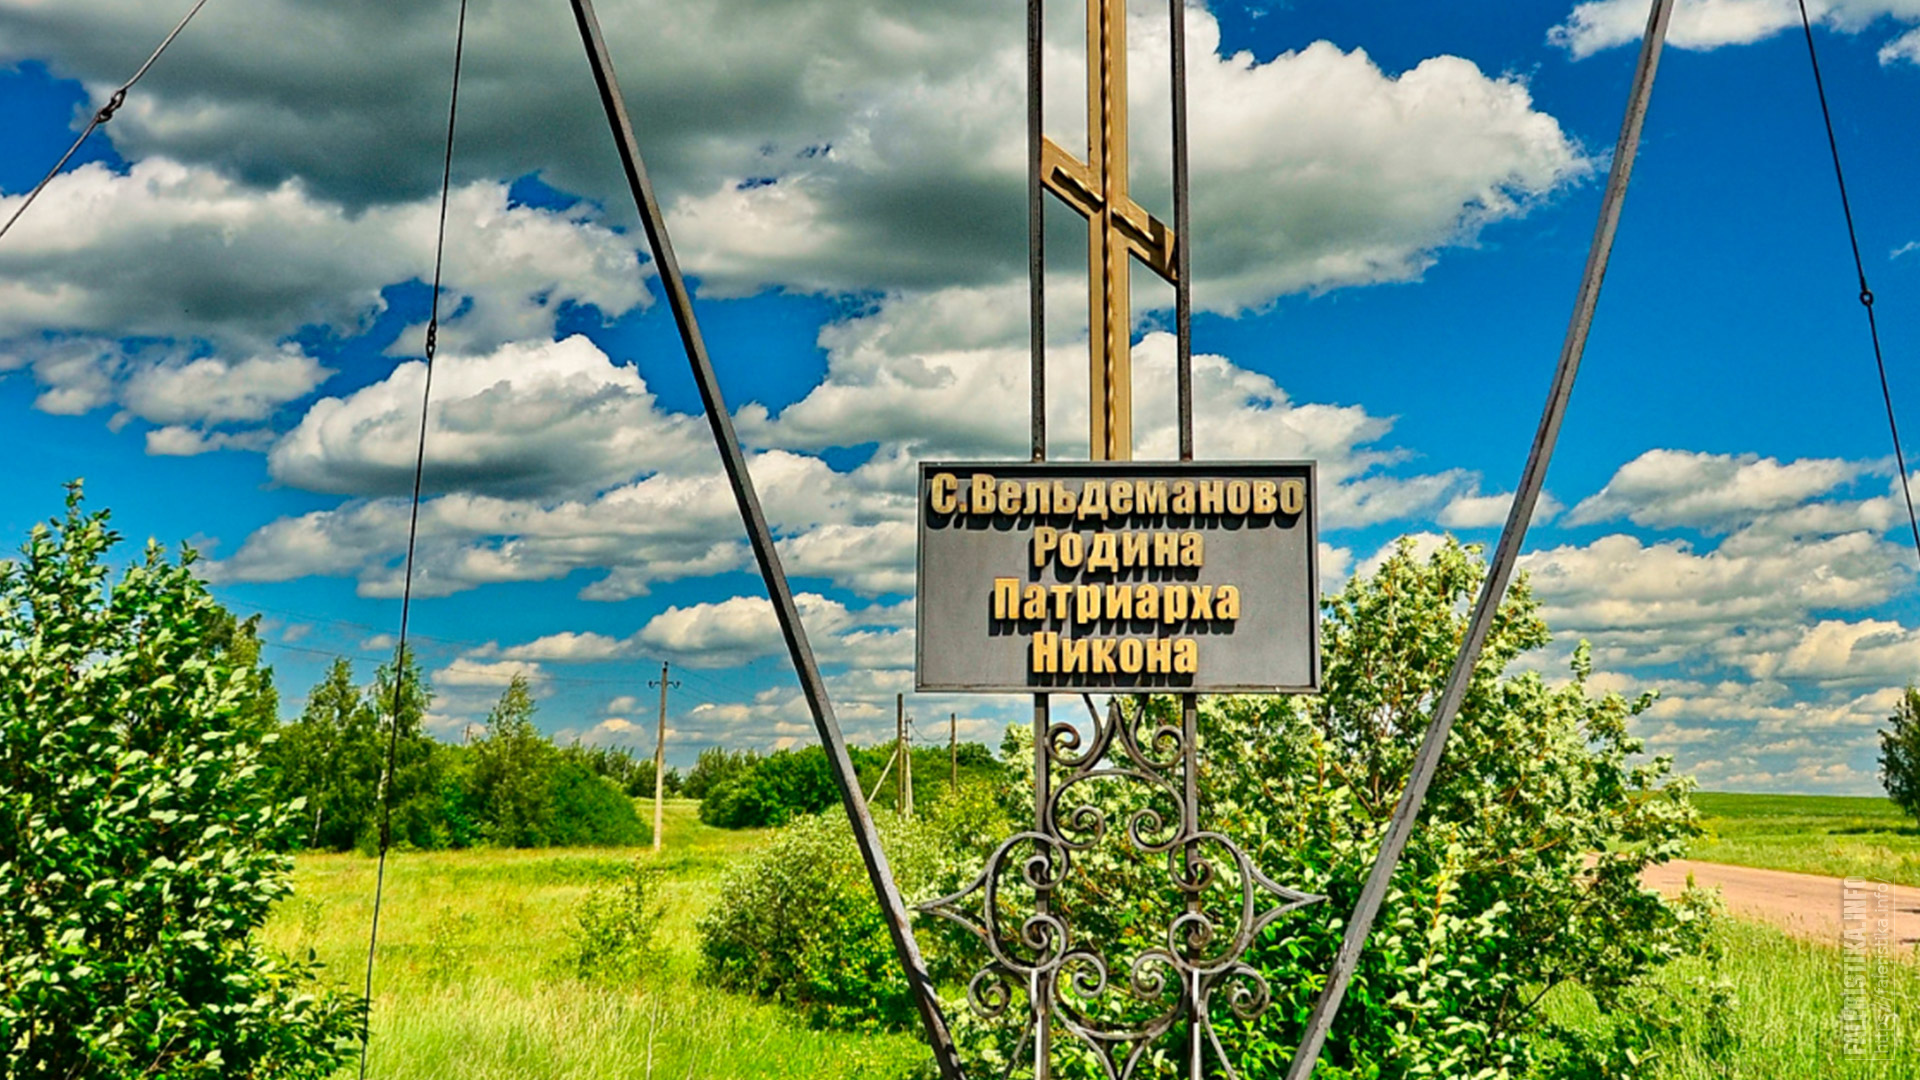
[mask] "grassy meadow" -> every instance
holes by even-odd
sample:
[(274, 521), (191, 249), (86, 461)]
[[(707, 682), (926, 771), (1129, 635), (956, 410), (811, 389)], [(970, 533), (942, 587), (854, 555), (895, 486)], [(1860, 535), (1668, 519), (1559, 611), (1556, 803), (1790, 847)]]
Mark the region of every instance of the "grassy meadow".
[[(569, 928), (576, 905), (595, 887), (612, 884), (635, 858), (654, 863), (650, 848), (393, 853), (389, 857), (376, 971), (369, 1076), (410, 1080), (620, 1080), (710, 1078), (895, 1078), (911, 1075), (924, 1056), (914, 1038), (810, 1031), (783, 1010), (707, 987), (700, 976), (695, 921), (714, 901), (723, 867), (759, 842), (763, 834), (712, 829), (698, 822), (695, 802), (669, 802), (658, 895), (664, 911), (657, 944), (663, 946), (659, 968), (636, 986), (614, 986), (579, 981), (565, 967)], [(278, 909), (266, 932), (273, 945), (304, 955), (309, 948), (356, 995), (362, 986), (375, 874), (375, 860), (353, 853), (302, 855), (296, 860), (294, 895)]]
[[(565, 967), (569, 928), (576, 905), (595, 887), (613, 883), (634, 858), (654, 863), (650, 849), (587, 849), (397, 853), (390, 856), (376, 979), (370, 1077), (413, 1080), (791, 1078), (902, 1080), (923, 1074), (928, 1062), (913, 1035), (860, 1035), (809, 1030), (781, 1008), (751, 1001), (703, 984), (694, 922), (716, 899), (722, 870), (763, 843), (765, 833), (714, 830), (698, 823), (693, 802), (669, 803), (666, 853), (659, 858), (662, 953), (656, 969), (631, 986), (580, 981)], [(1767, 1080), (1788, 1076), (1860, 1080), (1907, 1080), (1920, 1074), (1920, 963), (1895, 967), (1884, 987), (1910, 1028), (1889, 1041), (1890, 1056), (1855, 1059), (1841, 1052), (1842, 970), (1838, 949), (1730, 920), (1717, 933), (1725, 955), (1718, 971), (1734, 991), (1733, 1041), (1721, 1044), (1700, 1030), (1684, 1029), (1680, 1046), (1640, 1074), (1670, 1080)], [(362, 855), (302, 855), (296, 860), (295, 895), (279, 907), (266, 933), (279, 948), (318, 955), (342, 984), (358, 993), (365, 959), (375, 863)], [(1839, 828), (1836, 822), (1881, 820), (1848, 805), (1773, 806), (1754, 796), (1705, 796), (1702, 804), (1724, 825), (1715, 843), (1745, 842), (1747, 852), (1792, 851), (1791, 828)], [(1576, 994), (1555, 994), (1546, 1006), (1575, 1023), (1592, 1016), (1592, 1006)], [(1703, 961), (1673, 977), (1706, 973)]]
[(1920, 828), (1887, 798), (1703, 793), (1695, 795), (1708, 835), (1693, 846), (1693, 859), (1838, 877), (1856, 876), (1920, 887)]
[[(1847, 998), (1839, 949), (1763, 926), (1729, 919), (1722, 921), (1715, 936), (1721, 955), (1716, 976), (1732, 990), (1731, 1039), (1715, 1038), (1694, 1015), (1680, 1025), (1678, 1045), (1667, 1048), (1632, 1080), (1774, 1080), (1787, 1077), (1827, 1080), (1909, 1080), (1920, 1075), (1920, 964), (1910, 960), (1891, 969), (1882, 989), (1903, 1024), (1876, 1031), (1874, 1046), (1886, 1052), (1852, 1057), (1844, 1049), (1840, 1019)], [(1585, 992), (1555, 992), (1542, 1004), (1557, 1020), (1577, 1026), (1594, 1025), (1598, 1015)], [(1667, 981), (1676, 986), (1691, 978), (1715, 978), (1714, 968), (1704, 960), (1680, 960), (1667, 972)]]

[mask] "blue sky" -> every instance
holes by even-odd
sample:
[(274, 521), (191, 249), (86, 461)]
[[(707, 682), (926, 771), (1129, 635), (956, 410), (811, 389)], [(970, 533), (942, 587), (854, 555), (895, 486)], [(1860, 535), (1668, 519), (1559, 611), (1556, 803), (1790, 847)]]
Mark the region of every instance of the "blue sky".
[[(333, 9), (274, 1), (209, 8), (0, 247), (0, 397), (13, 454), (0, 531), (19, 538), (76, 475), (132, 536), (195, 542), (224, 601), (263, 616), (288, 709), (336, 654), (371, 672), (395, 623), (454, 4)], [(1527, 561), (1558, 637), (1536, 663), (1557, 673), (1576, 640), (1593, 641), (1604, 687), (1663, 692), (1640, 732), (1713, 789), (1874, 792), (1874, 730), (1896, 687), (1920, 673), (1920, 613), (1886, 430), (1807, 63), (1791, 1), (1681, 2), (1592, 341)], [(1330, 588), (1404, 533), (1492, 540), (1539, 410), (1584, 256), (1646, 6), (1624, 0), (1459, 6), (1301, 2), (1190, 7), (1201, 456), (1318, 458), (1330, 485), (1322, 517)], [(1026, 436), (1019, 4), (852, 0), (607, 0), (602, 12), (712, 347), (849, 730), (858, 741), (890, 734), (893, 693), (911, 689), (911, 462), (931, 456), (1019, 457)], [(768, 747), (811, 739), (665, 311), (657, 300), (564, 6), (476, 4), (449, 235), (448, 284), (414, 625), (440, 694), (433, 723), (456, 738), (516, 671), (534, 678), (549, 731), (649, 749), (659, 662), (676, 665), (671, 761), (713, 744)], [(1920, 215), (1910, 194), (1920, 163), (1920, 7), (1907, 0), (1833, 0), (1812, 6), (1897, 400), (1920, 431)], [(0, 1), (0, 212), (7, 212), (178, 15), (135, 0)], [(1056, 451), (1085, 453), (1084, 317), (1075, 219), (1051, 218)], [(1134, 186), (1165, 213), (1164, 6), (1134, 7)], [(1171, 450), (1165, 290), (1137, 287), (1141, 456)], [(1051, 3), (1049, 129), (1066, 146), (1083, 137), (1077, 6)], [(994, 742), (1019, 701), (909, 695), (922, 724), (957, 711), (963, 736)]]

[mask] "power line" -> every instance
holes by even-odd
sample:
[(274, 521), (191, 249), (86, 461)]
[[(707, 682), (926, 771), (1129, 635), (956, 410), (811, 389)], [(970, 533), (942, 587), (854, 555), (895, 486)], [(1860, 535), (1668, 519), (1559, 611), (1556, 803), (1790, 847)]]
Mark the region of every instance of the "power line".
[[(251, 611), (372, 633), (382, 632), (380, 627), (337, 617), (296, 611), (254, 603), (242, 605)], [(711, 693), (749, 699), (760, 691), (741, 684), (682, 666), (681, 676), (706, 685)], [(414, 631), (409, 634), (409, 642), (424, 641), (446, 646), (471, 650), (500, 648), (497, 641), (481, 641), (427, 635)], [(650, 667), (666, 661), (662, 656), (631, 653), (609, 657), (605, 662), (621, 661)], [(547, 676), (558, 681), (587, 682), (632, 683), (627, 679), (592, 679), (581, 677)], [(366, 652), (336, 653), (320, 650), (301, 650), (289, 645), (266, 643), (274, 647), (314, 652), (326, 655), (347, 655), (357, 657), (371, 657)], [(704, 699), (716, 704), (721, 703), (718, 698)]]
[(1804, 0), (1798, 0), (1813, 78), (1821, 110), (1858, 282), (1858, 298), (1865, 311), (1903, 496), (1916, 553), (1920, 557), (1920, 518), (1916, 517), (1914, 501), (1893, 405), (1874, 306), (1874, 299), (1865, 270), (1829, 105), (1819, 65), (1811, 23)]
[(391, 839), (391, 817), (402, 705), (409, 658), (407, 647), (419, 514), (421, 503), (433, 367), (436, 353), (451, 174), (456, 131), (468, 2), (461, 0), (458, 15), (451, 90), (443, 162), (443, 179), (437, 230), (430, 318), (425, 333), (423, 387), (403, 579), (398, 638), (395, 651), (393, 706), (389, 720), (389, 744), (385, 771), (381, 785), (381, 819), (375, 896), (372, 911), (363, 998), (363, 1024), (359, 1063), (359, 1078), (366, 1079), (371, 1028), (371, 994), (386, 862)]
[(706, 685), (710, 692), (726, 695), (733, 695), (750, 699), (758, 694), (760, 690), (746, 688), (739, 684), (713, 676), (699, 670), (688, 667), (682, 662), (681, 678), (691, 678), (696, 682)]
[[(374, 633), (382, 632), (382, 628), (370, 624), (357, 622), (335, 616), (295, 611), (254, 603), (249, 603), (242, 605), (256, 613), (271, 614), (314, 623), (323, 623), (335, 626)], [(415, 630), (409, 639), (472, 649), (484, 648), (497, 645), (495, 641), (482, 642), (466, 639), (456, 639), (419, 633)]]
[(112, 94), (107, 103), (96, 112), (77, 138), (44, 177), (27, 195), (23, 202), (0, 228), (0, 238), (4, 236), (66, 165), (95, 130), (109, 122), (124, 104), (128, 93), (148, 72), (159, 58), (206, 4), (207, 0), (198, 0), (135, 73)]
[[(262, 647), (332, 659), (384, 659), (384, 653), (348, 652), (274, 642), (261, 641)], [(556, 675), (543, 672), (538, 680), (573, 684), (633, 687), (636, 680), (629, 678), (595, 677)], [(515, 673), (495, 671), (483, 666), (470, 666), (456, 660), (444, 666), (441, 670), (475, 678), (494, 680), (504, 684), (511, 681)], [(693, 693), (694, 700), (704, 703), (724, 704)]]

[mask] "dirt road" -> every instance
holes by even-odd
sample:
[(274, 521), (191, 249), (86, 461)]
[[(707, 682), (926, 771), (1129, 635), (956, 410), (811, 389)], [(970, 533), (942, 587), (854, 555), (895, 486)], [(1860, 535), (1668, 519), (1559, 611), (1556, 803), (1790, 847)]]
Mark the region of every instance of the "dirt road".
[(1850, 891), (1843, 879), (1680, 859), (1648, 870), (1642, 877), (1647, 885), (1670, 895), (1684, 888), (1689, 873), (1700, 886), (1718, 888), (1732, 915), (1774, 924), (1793, 933), (1840, 944), (1845, 930), (1864, 931), (1870, 944), (1880, 932), (1879, 920), (1886, 919), (1892, 940), (1903, 950), (1914, 950), (1920, 942), (1920, 889), (1856, 882)]

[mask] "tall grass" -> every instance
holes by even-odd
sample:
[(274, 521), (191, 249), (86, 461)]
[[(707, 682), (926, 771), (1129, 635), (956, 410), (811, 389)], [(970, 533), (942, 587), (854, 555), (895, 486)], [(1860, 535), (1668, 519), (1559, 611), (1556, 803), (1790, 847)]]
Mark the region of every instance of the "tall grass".
[[(1920, 968), (1910, 955), (1889, 968), (1879, 986), (1894, 1009), (1894, 1021), (1875, 1031), (1874, 1056), (1850, 1056), (1841, 1028), (1846, 991), (1840, 949), (1751, 923), (1723, 918), (1713, 936), (1722, 955), (1715, 969), (1703, 959), (1679, 960), (1660, 977), (1667, 988), (1678, 992), (1683, 981), (1701, 978), (1724, 980), (1731, 988), (1730, 1038), (1717, 1038), (1701, 1012), (1687, 1012), (1634, 1080), (1910, 1080), (1920, 1076)], [(1562, 985), (1543, 1005), (1555, 1019), (1581, 1029), (1605, 1027), (1585, 992)]]
[[(379, 950), (369, 1076), (413, 1080), (729, 1080), (733, 1078), (901, 1080), (923, 1074), (928, 1057), (912, 1035), (857, 1035), (809, 1030), (785, 1011), (703, 985), (694, 923), (714, 902), (723, 868), (759, 846), (765, 834), (711, 829), (698, 823), (693, 803), (668, 804), (668, 851), (658, 860), (646, 849), (400, 853), (390, 859)], [(1839, 1030), (1845, 989), (1838, 949), (1729, 919), (1716, 932), (1725, 955), (1718, 972), (1733, 988), (1732, 1041), (1718, 1045), (1697, 1022), (1682, 1024), (1678, 1042), (1642, 1073), (1660, 1080), (1772, 1080), (1786, 1076), (1844, 1080), (1910, 1080), (1920, 1076), (1920, 966), (1910, 957), (1892, 968), (1884, 987), (1904, 1029), (1885, 1032), (1886, 1057), (1848, 1058)], [(265, 933), (276, 946), (303, 953), (310, 948), (352, 993), (360, 990), (374, 877), (373, 861), (352, 854), (302, 856), (296, 862), (295, 895), (278, 909)], [(573, 911), (590, 890), (616, 881), (635, 857), (659, 868), (660, 956), (651, 971), (627, 985), (581, 982), (564, 963)], [(1591, 1019), (1591, 1003), (1569, 994), (1551, 1005), (1568, 1020)], [(1703, 961), (1683, 961), (1672, 978), (1708, 973)]]
[(1920, 1075), (1920, 966), (1911, 953), (1888, 968), (1881, 986), (1893, 1008), (1893, 1021), (1876, 1033), (1875, 1046), (1886, 1053), (1873, 1057), (1849, 1056), (1840, 1023), (1847, 997), (1840, 949), (1749, 923), (1726, 919), (1717, 932), (1724, 951), (1719, 973), (1731, 983), (1735, 995), (1731, 1046), (1711, 1045), (1691, 1030), (1678, 1050), (1660, 1062), (1655, 1075), (1672, 1080), (1772, 1080), (1776, 1078), (1818, 1078), (1822, 1080), (1912, 1080)]
[[(614, 1080), (710, 1078), (898, 1078), (913, 1075), (928, 1056), (909, 1036), (862, 1036), (808, 1030), (780, 1008), (757, 1003), (702, 985), (694, 922), (714, 901), (721, 869), (760, 842), (760, 833), (715, 830), (699, 824), (694, 802), (667, 806), (667, 851), (657, 861), (649, 849), (586, 849), (392, 854), (389, 861), (376, 970), (369, 1076), (413, 1080)], [(362, 987), (375, 864), (362, 856), (324, 854), (297, 858), (294, 896), (279, 908), (264, 932), (273, 945), (325, 960), (333, 978), (355, 995)], [(636, 857), (660, 869), (657, 893), (663, 908), (657, 964), (628, 986), (579, 981), (564, 964), (573, 911), (592, 888), (614, 882)]]

